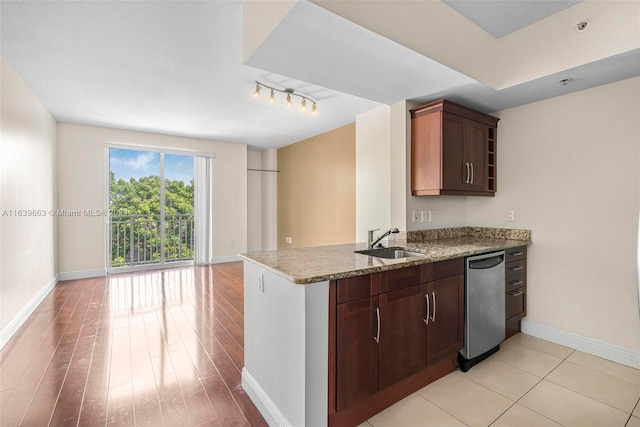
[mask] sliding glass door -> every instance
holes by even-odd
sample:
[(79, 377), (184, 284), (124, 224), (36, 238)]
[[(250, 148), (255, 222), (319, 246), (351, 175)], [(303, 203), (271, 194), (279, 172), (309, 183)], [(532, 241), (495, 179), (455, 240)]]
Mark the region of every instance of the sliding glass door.
[(109, 209), (110, 213), (108, 230), (109, 248), (109, 268), (143, 268), (171, 263), (191, 263), (194, 258), (194, 160), (193, 156), (117, 148), (109, 148)]

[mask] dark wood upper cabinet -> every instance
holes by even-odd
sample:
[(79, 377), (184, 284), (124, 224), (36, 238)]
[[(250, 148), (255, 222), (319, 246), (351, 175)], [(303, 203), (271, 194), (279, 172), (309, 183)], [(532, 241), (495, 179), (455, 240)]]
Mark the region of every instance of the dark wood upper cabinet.
[(440, 100), (411, 110), (411, 186), (413, 195), (470, 195), (493, 196), (497, 187), (496, 168), (497, 118), (478, 112), (445, 100)]

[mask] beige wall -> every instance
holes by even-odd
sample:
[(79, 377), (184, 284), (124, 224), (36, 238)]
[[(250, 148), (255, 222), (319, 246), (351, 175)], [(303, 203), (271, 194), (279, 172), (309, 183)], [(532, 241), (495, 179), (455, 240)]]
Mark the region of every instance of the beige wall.
[[(105, 143), (130, 144), (134, 146), (184, 150), (215, 153), (213, 176), (213, 240), (213, 256), (223, 260), (246, 250), (247, 234), (247, 153), (246, 145), (113, 129), (60, 123), (58, 127), (58, 205), (60, 209), (104, 209), (106, 185)], [(83, 275), (94, 275), (105, 271), (105, 230), (104, 217), (59, 217), (58, 222), (59, 239), (58, 244), (59, 272)]]
[[(355, 124), (351, 124), (280, 149), (277, 153), (278, 168), (281, 172), (277, 176), (278, 198), (278, 248), (314, 246), (353, 242), (355, 232)], [(285, 244), (285, 236), (292, 237), (292, 244)]]
[[(528, 308), (527, 319), (540, 324), (594, 339), (640, 353), (640, 325), (638, 320), (637, 273), (636, 244), (639, 208), (640, 140), (640, 78), (634, 78), (494, 113), (500, 118), (498, 136), (498, 191), (495, 198), (467, 197), (468, 224), (482, 226), (500, 226), (531, 229), (533, 238), (528, 265)], [(505, 222), (506, 209), (515, 209), (516, 222)]]
[[(261, 179), (262, 183), (262, 237), (261, 241), (263, 250), (273, 250), (277, 249), (278, 240), (277, 231), (277, 192), (278, 172), (264, 172)], [(268, 149), (261, 152), (262, 168), (267, 170), (274, 171), (278, 170), (277, 153), (278, 149)]]
[[(56, 179), (56, 122), (42, 103), (8, 62), (0, 55), (1, 143), (0, 169), (0, 325), (2, 344), (17, 326), (16, 321), (25, 314), (24, 310), (35, 307), (39, 299), (55, 282), (55, 217), (48, 212), (56, 207), (55, 193)], [(43, 210), (46, 215), (35, 217), (12, 215), (14, 209), (30, 209)]]
[[(587, 339), (587, 348), (604, 357), (610, 357), (607, 345), (630, 351), (628, 357), (613, 349), (618, 361), (634, 364), (640, 349), (640, 330), (638, 302), (637, 246), (640, 185), (640, 78), (634, 78), (494, 113), (500, 119), (498, 134), (498, 191), (495, 198), (442, 196), (434, 197), (410, 197), (410, 148), (404, 165), (397, 156), (390, 156), (391, 169), (381, 180), (392, 178), (390, 193), (379, 183), (357, 176), (364, 188), (358, 187), (358, 193), (378, 191), (394, 203), (400, 203), (406, 194), (406, 223), (402, 224), (401, 209), (391, 207), (395, 226), (409, 230), (469, 225), (531, 229), (533, 238), (528, 266), (528, 322)], [(357, 117), (358, 136), (375, 135), (387, 117), (391, 120), (392, 138), (402, 137), (402, 124), (406, 125), (406, 144), (410, 144), (410, 116), (403, 117), (399, 109), (412, 107), (393, 104), (389, 112), (377, 109)], [(411, 223), (412, 209), (436, 211), (436, 222)], [(398, 169), (406, 173), (406, 188), (396, 185)], [(506, 209), (515, 210), (516, 222), (506, 222)], [(372, 155), (369, 151), (358, 152), (358, 165)], [(361, 211), (358, 204), (357, 218), (367, 218), (369, 210)], [(378, 148), (386, 146), (381, 135), (376, 143)], [(387, 141), (394, 149), (403, 151), (403, 147), (396, 147), (394, 142)], [(396, 191), (408, 192), (397, 196)], [(368, 120), (377, 115), (378, 120)]]

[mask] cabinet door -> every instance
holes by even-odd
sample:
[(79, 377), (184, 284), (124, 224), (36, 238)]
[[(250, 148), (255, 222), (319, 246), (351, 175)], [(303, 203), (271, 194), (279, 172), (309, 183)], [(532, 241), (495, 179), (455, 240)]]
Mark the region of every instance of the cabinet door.
[(448, 113), (443, 113), (442, 130), (443, 134), (442, 139), (443, 150), (442, 159), (442, 189), (451, 190), (466, 190), (468, 187), (465, 182), (469, 177), (469, 171), (467, 170), (463, 156), (464, 134), (464, 118)]
[(456, 352), (463, 347), (464, 307), (464, 275), (458, 275), (428, 283), (426, 287), (426, 295), (429, 299), (429, 318), (427, 332), (427, 364), (433, 363), (448, 355)]
[(487, 155), (488, 126), (468, 119), (464, 119), (465, 123), (465, 141), (463, 151), (464, 163), (470, 163), (471, 175), (466, 189), (474, 191), (484, 191), (488, 190), (487, 170)]
[(411, 287), (379, 295), (379, 303), (381, 319), (379, 365), (379, 385), (381, 389), (413, 374), (426, 367), (426, 326), (424, 321), (425, 315), (425, 300), (421, 285)]
[(339, 411), (360, 400), (377, 392), (378, 388), (378, 345), (373, 338), (377, 335), (377, 319), (378, 297), (374, 296), (337, 305), (336, 339), (336, 409)]
[(426, 191), (435, 191), (441, 189), (441, 151), (442, 147), (441, 132), (441, 126), (442, 112), (433, 112), (428, 114), (424, 114), (411, 120), (411, 188), (413, 192)]

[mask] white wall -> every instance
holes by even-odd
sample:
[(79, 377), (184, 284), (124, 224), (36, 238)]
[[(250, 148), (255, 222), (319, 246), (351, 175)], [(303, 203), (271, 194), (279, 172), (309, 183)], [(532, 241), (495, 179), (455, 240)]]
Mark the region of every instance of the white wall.
[[(259, 171), (247, 171), (247, 251), (258, 251), (262, 249), (262, 210), (263, 202), (262, 197), (263, 195), (262, 184), (264, 172)], [(262, 152), (255, 150), (247, 150), (247, 169), (262, 169)]]
[[(242, 371), (242, 386), (270, 425), (288, 426), (327, 426), (328, 388), (328, 327), (329, 281), (303, 285), (295, 284), (266, 268), (245, 260), (244, 265), (244, 294), (245, 316), (244, 321), (245, 343), (245, 362)], [(258, 286), (261, 279), (264, 286)]]
[[(97, 127), (59, 123), (57, 135), (58, 147), (58, 208), (63, 209), (104, 209), (106, 188), (105, 153), (105, 143), (120, 143), (143, 147), (153, 147), (215, 153), (213, 176), (213, 257), (223, 261), (247, 249), (247, 150), (245, 145)], [(104, 217), (58, 217), (58, 237), (59, 273), (90, 276), (99, 274), (105, 270), (105, 230)]]
[[(4, 57), (0, 55), (0, 142), (0, 263), (0, 349), (56, 282), (55, 237), (56, 228), (55, 217), (48, 212), (56, 207), (55, 187), (56, 183), (56, 122), (42, 103)], [(14, 211), (24, 209), (38, 210), (43, 216), (16, 216)]]
[[(638, 316), (636, 245), (639, 207), (640, 141), (640, 78), (634, 78), (494, 113), (500, 118), (498, 134), (498, 190), (495, 198), (467, 197), (467, 222), (474, 225), (532, 229), (533, 243), (529, 253), (528, 272), (528, 320), (550, 327), (598, 340), (640, 353), (640, 327)], [(506, 209), (515, 209), (516, 222), (505, 222)]]
[(363, 242), (367, 240), (367, 229), (379, 229), (384, 230), (390, 227), (390, 110), (390, 106), (381, 106), (356, 116), (356, 241)]

